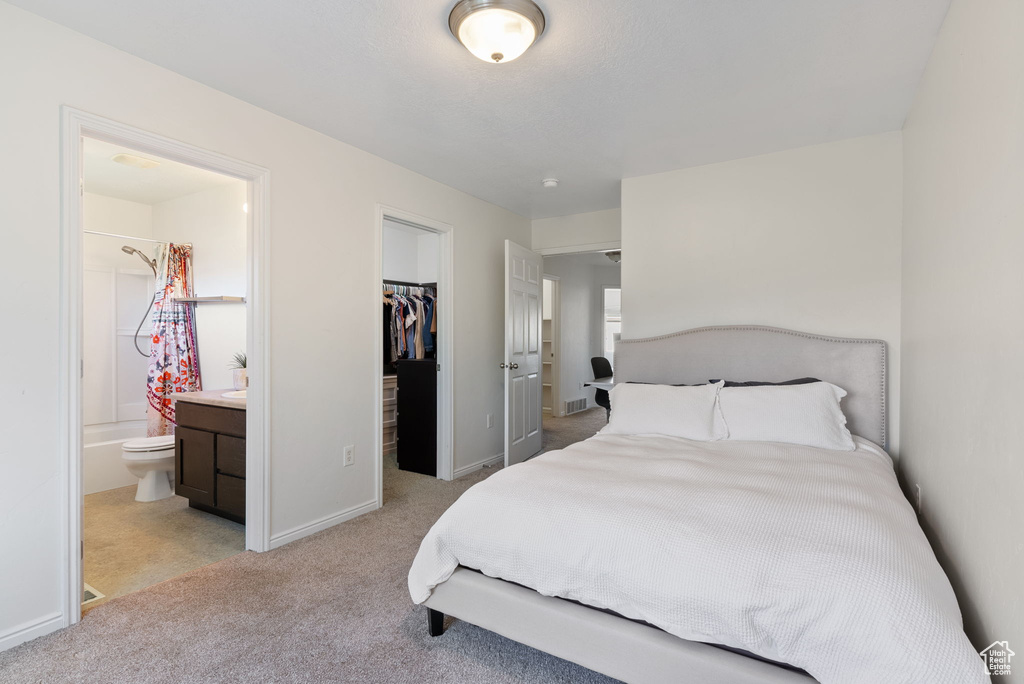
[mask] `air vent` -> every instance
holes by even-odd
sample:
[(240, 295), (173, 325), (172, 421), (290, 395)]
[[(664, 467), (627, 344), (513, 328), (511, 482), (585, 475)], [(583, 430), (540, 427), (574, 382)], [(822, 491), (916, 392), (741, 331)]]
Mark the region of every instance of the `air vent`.
[(83, 582), (83, 597), (82, 606), (86, 605), (104, 598), (106, 598), (106, 596), (91, 586)]
[(587, 409), (587, 401), (584, 397), (579, 399), (576, 399), (565, 402), (565, 412), (567, 416), (575, 413), (581, 412)]

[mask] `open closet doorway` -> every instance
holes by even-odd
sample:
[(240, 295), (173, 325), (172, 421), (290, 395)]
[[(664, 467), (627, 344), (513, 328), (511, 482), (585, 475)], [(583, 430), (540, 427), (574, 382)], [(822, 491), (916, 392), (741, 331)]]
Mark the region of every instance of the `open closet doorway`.
[(379, 268), (375, 285), (381, 288), (379, 304), (382, 308), (378, 337), (380, 389), (379, 393), (377, 473), (378, 505), (384, 505), (384, 479), (402, 479), (406, 473), (449, 480), (453, 478), (452, 437), (452, 360), (451, 226), (394, 209), (380, 207), (378, 212)]
[(64, 602), (68, 624), (106, 600), (144, 588), (249, 549), (266, 551), (265, 367), (264, 286), (257, 267), (264, 248), (264, 170), (67, 108), (63, 152), (62, 368), (61, 403), (68, 419), (61, 436), (68, 455), (62, 475), (68, 495), (63, 539), (68, 551)]

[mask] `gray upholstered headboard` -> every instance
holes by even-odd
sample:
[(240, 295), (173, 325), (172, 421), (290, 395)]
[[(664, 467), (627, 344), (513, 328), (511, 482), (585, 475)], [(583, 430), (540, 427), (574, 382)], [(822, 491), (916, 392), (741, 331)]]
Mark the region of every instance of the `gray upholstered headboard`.
[(841, 402), (851, 432), (887, 447), (886, 400), (886, 343), (881, 340), (829, 337), (776, 328), (753, 326), (723, 326), (692, 329), (657, 337), (619, 341), (616, 345), (614, 375), (617, 382), (650, 382), (666, 384), (698, 384), (712, 379), (782, 381), (804, 377), (814, 377), (840, 386), (849, 393)]

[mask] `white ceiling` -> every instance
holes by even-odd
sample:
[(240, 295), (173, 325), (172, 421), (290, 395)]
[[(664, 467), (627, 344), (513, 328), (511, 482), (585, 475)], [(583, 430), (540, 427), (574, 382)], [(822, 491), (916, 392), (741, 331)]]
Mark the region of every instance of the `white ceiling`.
[[(16, 5), (525, 216), (537, 218), (618, 207), (619, 179), (900, 128), (950, 1), (941, 0), (538, 0), (548, 19), (547, 31), (533, 48), (514, 62), (496, 66), (475, 59), (451, 37), (445, 20), (455, 0), (221, 0), (217, 2), (148, 0), (11, 0)], [(562, 181), (556, 190), (544, 190), (539, 181), (552, 175)]]
[[(84, 190), (88, 192), (149, 205), (188, 195), (228, 183), (244, 181), (196, 167), (165, 159), (151, 154), (134, 151), (129, 148), (86, 137), (83, 142)], [(161, 162), (158, 167), (147, 169), (141, 169), (112, 161), (112, 157), (122, 153), (130, 154)]]

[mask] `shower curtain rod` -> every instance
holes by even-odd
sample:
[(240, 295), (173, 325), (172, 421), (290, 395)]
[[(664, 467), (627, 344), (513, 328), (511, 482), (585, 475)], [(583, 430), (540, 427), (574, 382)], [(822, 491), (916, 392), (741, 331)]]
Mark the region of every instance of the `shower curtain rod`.
[[(89, 230), (84, 230), (83, 233), (116, 238), (127, 240), (142, 241), (160, 244), (169, 244), (169, 241), (157, 240), (125, 235), (104, 232)], [(175, 243), (178, 244), (187, 244), (191, 245), (191, 243)]]

